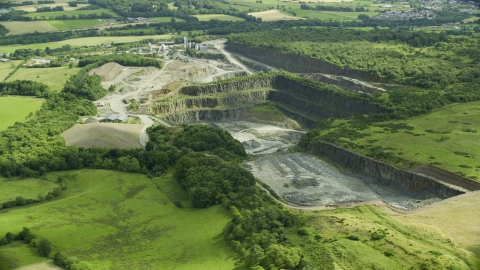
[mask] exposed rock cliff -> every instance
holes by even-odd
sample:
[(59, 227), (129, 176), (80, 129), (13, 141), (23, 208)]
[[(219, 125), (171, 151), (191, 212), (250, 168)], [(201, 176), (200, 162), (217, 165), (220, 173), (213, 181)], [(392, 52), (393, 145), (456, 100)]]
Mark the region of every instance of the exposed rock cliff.
[(319, 73), (307, 73), (305, 74), (297, 74), (298, 76), (321, 82), (335, 85), (339, 87), (350, 91), (366, 93), (372, 94), (379, 93), (386, 91), (385, 89), (354, 79), (349, 78), (341, 76), (328, 75)]
[(432, 194), (441, 198), (447, 198), (464, 193), (463, 191), (450, 187), (431, 178), (411, 172), (405, 171), (397, 168), (393, 166), (358, 154), (329, 143), (323, 142), (313, 142), (308, 145), (307, 149), (310, 153), (328, 157), (332, 161), (344, 166), (357, 173), (363, 173), (371, 176), (384, 185), (392, 185), (407, 192), (425, 195), (427, 197)]
[[(188, 96), (176, 101), (157, 104), (149, 108), (151, 112), (174, 123), (188, 123), (196, 121), (208, 121), (215, 119), (231, 120), (240, 117), (237, 109), (235, 113), (225, 113), (226, 109), (246, 107), (268, 100), (273, 101), (285, 114), (312, 129), (319, 120), (331, 117), (345, 117), (362, 114), (381, 113), (385, 111), (364, 98), (344, 93), (339, 89), (332, 89), (322, 84), (309, 83), (305, 80), (291, 76), (279, 75), (271, 76), (261, 76), (247, 77), (226, 82), (206, 85), (185, 87), (179, 90), (180, 95)], [(215, 111), (222, 111), (221, 116), (210, 116), (209, 113), (220, 114)], [(180, 116), (188, 109), (188, 116)], [(228, 119), (224, 117), (236, 117)], [(178, 113), (178, 117), (173, 115)]]

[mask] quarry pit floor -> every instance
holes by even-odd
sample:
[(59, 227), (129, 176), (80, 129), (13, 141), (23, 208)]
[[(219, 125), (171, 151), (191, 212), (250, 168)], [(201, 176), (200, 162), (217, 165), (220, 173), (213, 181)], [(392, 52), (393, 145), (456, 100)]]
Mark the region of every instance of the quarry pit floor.
[(394, 207), (407, 210), (415, 209), (442, 200), (440, 198), (429, 195), (420, 195), (402, 191), (394, 186), (384, 185), (369, 176), (352, 173), (337, 167), (315, 156), (300, 152), (292, 152), (288, 149), (295, 145), (305, 132), (245, 121), (235, 121), (233, 122), (211, 124), (230, 132), (234, 138), (240, 141), (251, 158), (245, 163), (245, 167), (250, 170), (255, 177), (266, 184), (281, 197), (290, 204), (294, 206), (310, 207), (327, 206), (341, 207), (348, 204), (375, 201), (383, 201)]

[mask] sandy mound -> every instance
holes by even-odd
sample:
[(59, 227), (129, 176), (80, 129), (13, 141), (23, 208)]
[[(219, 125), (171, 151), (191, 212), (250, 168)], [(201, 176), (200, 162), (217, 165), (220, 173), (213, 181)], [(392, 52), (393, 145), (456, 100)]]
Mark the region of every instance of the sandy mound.
[(282, 13), (277, 10), (267, 10), (269, 11), (258, 12), (248, 13), (248, 15), (251, 15), (257, 18), (261, 18), (263, 22), (264, 21), (269, 21), (288, 20), (296, 20), (305, 19), (288, 15)]
[(62, 270), (63, 268), (58, 267), (51, 263), (37, 263), (39, 264), (34, 264), (19, 268), (16, 270)]
[(66, 140), (67, 145), (87, 147), (126, 148), (140, 148), (141, 146), (138, 140), (139, 133), (143, 126), (140, 124), (128, 124), (106, 123), (93, 123), (89, 124), (78, 124), (69, 129), (61, 134)]
[(94, 69), (88, 72), (88, 75), (92, 75), (95, 74), (101, 77), (103, 82), (104, 81), (110, 81), (122, 73), (124, 67), (114, 62), (110, 62), (98, 68)]

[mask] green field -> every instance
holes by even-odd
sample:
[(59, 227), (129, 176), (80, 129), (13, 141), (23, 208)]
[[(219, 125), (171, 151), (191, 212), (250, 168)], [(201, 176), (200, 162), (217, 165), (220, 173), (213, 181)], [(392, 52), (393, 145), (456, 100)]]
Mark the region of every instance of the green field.
[(18, 121), (22, 121), (31, 113), (33, 113), (39, 110), (44, 100), (42, 99), (30, 97), (15, 97), (10, 96), (6, 97), (0, 97), (0, 131), (4, 130), (13, 125)]
[(23, 197), (25, 199), (37, 199), (38, 195), (40, 194), (44, 196), (49, 192), (59, 186), (53, 182), (40, 179), (31, 179), (13, 180), (1, 179), (0, 177), (0, 190), (2, 191), (0, 194), (0, 203), (12, 200), (19, 196)]
[(21, 68), (10, 77), (7, 81), (22, 80), (28, 80), (40, 82), (45, 84), (49, 86), (50, 90), (57, 92), (61, 91), (65, 83), (70, 77), (78, 72), (80, 68), (68, 68), (68, 66), (60, 66), (62, 67), (48, 68)]
[[(480, 101), (450, 105), (426, 115), (414, 117), (407, 120), (395, 121), (390, 121), (375, 123), (365, 129), (357, 131), (368, 136), (351, 140), (342, 139), (341, 144), (348, 147), (354, 145), (359, 145), (354, 150), (364, 154), (371, 154), (373, 149), (381, 147), (383, 153), (389, 153), (393, 158), (386, 158), (391, 161), (396, 158), (404, 159), (406, 163), (397, 163), (396, 165), (402, 167), (418, 164), (430, 164), (440, 168), (466, 176), (471, 179), (480, 180)], [(336, 120), (334, 126), (341, 127), (346, 120)], [(408, 125), (409, 128), (391, 128), (395, 125)]]
[(114, 37), (116, 36), (109, 37), (111, 36), (99, 37), (90, 37), (66, 40), (58, 42), (57, 43), (62, 45), (60, 47), (66, 44), (69, 44), (73, 46), (92, 46), (104, 44), (119, 43), (125, 43), (134, 42), (146, 39), (171, 39), (175, 36), (171, 35), (146, 35), (144, 36), (122, 36)]
[(89, 20), (55, 20), (47, 21), (47, 24), (48, 23), (59, 30), (65, 30), (79, 28), (94, 26), (101, 24), (102, 22), (97, 19), (93, 19)]
[(3, 81), (6, 76), (18, 65), (23, 62), (21, 61), (23, 60), (14, 60), (10, 62), (0, 62), (0, 81)]
[(46, 47), (53, 48), (59, 48), (65, 45), (66, 44), (62, 44), (55, 42), (49, 42), (45, 43), (41, 43), (22, 45), (19, 44), (15, 45), (6, 45), (2, 46), (0, 50), (3, 52), (7, 52), (12, 53), (16, 51), (14, 50), (21, 49), (45, 49)]
[(195, 18), (196, 16), (199, 20), (200, 21), (208, 21), (214, 19), (224, 21), (242, 21), (246, 20), (244, 18), (236, 17), (228, 15), (220, 14), (205, 14), (203, 15), (194, 15)]
[(10, 244), (4, 246), (0, 246), (0, 269), (5, 270), (16, 269), (20, 267), (32, 264), (48, 262), (49, 260), (46, 258), (38, 256), (37, 250), (34, 248), (27, 245), (19, 241), (15, 241)]
[(35, 12), (27, 14), (26, 16), (39, 19), (49, 19), (54, 20), (55, 17), (65, 15), (70, 17), (74, 15), (78, 17), (80, 15), (84, 15), (95, 14), (99, 15), (102, 13), (106, 13), (116, 17), (116, 13), (106, 9), (97, 9), (95, 10), (80, 10), (64, 11), (42, 12)]
[[(0, 212), (0, 236), (9, 231), (17, 233), (24, 226), (29, 226), (36, 235), (49, 239), (55, 248), (92, 264), (97, 269), (235, 269), (236, 253), (228, 247), (223, 239), (222, 230), (229, 219), (227, 212), (220, 206), (215, 206), (204, 209), (189, 208), (188, 196), (171, 176), (150, 179), (143, 175), (100, 170), (81, 170), (51, 174), (47, 177), (55, 179), (60, 175), (67, 178), (68, 188), (58, 199), (45, 203)], [(181, 208), (174, 205), (175, 200), (184, 204)]]
[[(32, 33), (36, 31), (39, 32), (48, 32), (57, 31), (58, 29), (52, 26), (47, 22), (43, 21), (11, 21), (7, 22), (1, 22), (0, 25), (1, 24), (6, 27), (9, 31), (8, 35), (15, 35), (19, 34)], [(3, 47), (2, 50), (3, 52)]]
[[(351, 209), (340, 209), (329, 211), (318, 211), (306, 213), (314, 233), (321, 235), (321, 242), (325, 243), (325, 247), (328, 251), (318, 250), (319, 253), (328, 252), (332, 255), (339, 269), (478, 269), (478, 257), (459, 247), (441, 231), (433, 227), (434, 223), (428, 221), (421, 223), (413, 223), (403, 224), (388, 215), (384, 211), (396, 213), (387, 209), (383, 211), (376, 207), (368, 205), (364, 205)], [(308, 247), (308, 241), (305, 241), (305, 246)], [(475, 222), (479, 218), (473, 218)], [(470, 225), (469, 228), (475, 227)]]
[[(148, 19), (153, 20), (157, 22), (170, 22), (173, 17), (152, 17), (154, 18), (150, 18)], [(185, 20), (178, 18), (174, 18), (176, 22), (184, 22)]]

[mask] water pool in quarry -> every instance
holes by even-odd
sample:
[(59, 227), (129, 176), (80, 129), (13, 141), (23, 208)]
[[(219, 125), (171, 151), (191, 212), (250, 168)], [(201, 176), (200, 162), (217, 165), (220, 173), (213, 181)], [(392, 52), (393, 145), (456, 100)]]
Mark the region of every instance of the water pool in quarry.
[(414, 194), (395, 186), (383, 184), (370, 176), (348, 172), (324, 161), (317, 157), (303, 152), (291, 152), (287, 150), (299, 141), (304, 132), (268, 125), (244, 121), (227, 122), (210, 124), (230, 132), (234, 138), (240, 141), (248, 153), (255, 157), (245, 162), (245, 167), (251, 171), (255, 177), (267, 184), (280, 196), (291, 204), (299, 206), (314, 206), (337, 205), (382, 200), (393, 206), (406, 209), (414, 209), (443, 199), (428, 192)]

